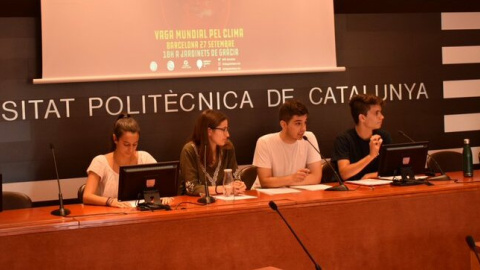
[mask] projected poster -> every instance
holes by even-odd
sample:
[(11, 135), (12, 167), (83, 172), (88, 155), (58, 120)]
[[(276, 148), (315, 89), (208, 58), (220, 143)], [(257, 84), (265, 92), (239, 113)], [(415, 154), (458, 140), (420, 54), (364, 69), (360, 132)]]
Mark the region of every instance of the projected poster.
[(303, 1), (283, 0), (244, 0), (240, 1), (224, 0), (213, 1), (205, 0), (163, 0), (140, 0), (136, 1), (116, 0), (93, 1), (50, 0), (42, 2), (42, 43), (43, 79), (74, 81), (131, 78), (191, 76), (252, 74), (329, 71), (340, 70), (336, 65), (333, 8), (332, 0), (307, 0)]
[[(163, 24), (164, 28), (159, 30), (155, 30), (155, 38), (162, 53), (162, 61), (165, 67), (169, 71), (179, 70), (188, 71), (192, 71), (192, 64), (194, 70), (226, 71), (231, 70), (241, 70), (241, 57), (239, 48), (245, 38), (244, 26), (240, 24), (233, 28), (233, 21), (230, 25), (231, 15), (231, 0), (223, 0), (219, 1), (163, 1), (163, 11), (162, 15), (164, 20)], [(178, 10), (178, 13), (168, 12), (171, 10)], [(182, 64), (177, 68), (176, 63)], [(156, 67), (156, 62), (151, 63)]]

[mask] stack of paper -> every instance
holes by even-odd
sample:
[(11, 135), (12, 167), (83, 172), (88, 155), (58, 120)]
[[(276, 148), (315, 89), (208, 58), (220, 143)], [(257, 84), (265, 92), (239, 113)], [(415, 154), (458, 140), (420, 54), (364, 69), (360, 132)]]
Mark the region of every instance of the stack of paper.
[(251, 199), (258, 198), (255, 196), (247, 195), (243, 195), (227, 196), (229, 197), (222, 195), (218, 195), (216, 196), (212, 196), (215, 197), (217, 199), (226, 201), (243, 200), (247, 199)]
[(370, 186), (383, 185), (387, 185), (392, 183), (392, 181), (390, 180), (369, 179), (361, 179), (363, 180), (347, 181), (346, 181), (347, 183), (352, 184), (363, 185)]
[(295, 193), (302, 192), (296, 189), (290, 188), (270, 188), (268, 189), (255, 189), (258, 191), (265, 194), (271, 195), (282, 194)]

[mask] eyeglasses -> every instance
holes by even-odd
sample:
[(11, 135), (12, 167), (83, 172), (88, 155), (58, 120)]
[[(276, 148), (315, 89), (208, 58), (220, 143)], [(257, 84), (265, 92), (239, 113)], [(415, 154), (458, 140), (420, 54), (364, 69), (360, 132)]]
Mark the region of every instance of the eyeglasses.
[(216, 127), (217, 128), (210, 128), (213, 130), (220, 130), (224, 132), (225, 133), (229, 133), (229, 127), (220, 128)]

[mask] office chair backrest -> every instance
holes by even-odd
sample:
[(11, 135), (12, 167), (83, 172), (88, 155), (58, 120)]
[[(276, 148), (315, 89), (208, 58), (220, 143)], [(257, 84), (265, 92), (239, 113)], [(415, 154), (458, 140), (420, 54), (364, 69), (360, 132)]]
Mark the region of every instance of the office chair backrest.
[(239, 176), (241, 180), (245, 183), (247, 190), (250, 190), (255, 181), (257, 177), (257, 167), (253, 165), (248, 165), (240, 169)]
[[(334, 172), (331, 167), (327, 163), (326, 165), (326, 161), (322, 160), (322, 166), (323, 164), (322, 170), (322, 174), (321, 183), (328, 183), (337, 182), (337, 180), (332, 176), (334, 176)], [(330, 165), (334, 166), (331, 162), (329, 158)]]
[(440, 151), (432, 154), (430, 156), (427, 160), (427, 167), (431, 170), (435, 172), (440, 172), (435, 162), (435, 160), (444, 172), (462, 171), (462, 166), (463, 158), (461, 153), (452, 151)]
[(2, 196), (0, 196), (0, 212), (3, 211), (3, 187), (2, 174), (0, 174), (0, 193), (2, 193)]
[(27, 208), (31, 208), (32, 206), (32, 202), (29, 196), (23, 193), (18, 192), (4, 191), (2, 194), (3, 206), (3, 210), (9, 210)]
[(79, 203), (83, 203), (83, 196), (85, 188), (85, 185), (87, 184), (84, 184), (80, 186), (77, 193), (77, 196)]

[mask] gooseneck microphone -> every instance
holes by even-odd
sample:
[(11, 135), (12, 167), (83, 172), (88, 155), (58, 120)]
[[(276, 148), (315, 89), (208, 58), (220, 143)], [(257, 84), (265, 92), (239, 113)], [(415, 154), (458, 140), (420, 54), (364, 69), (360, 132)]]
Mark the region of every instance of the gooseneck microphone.
[(58, 193), (59, 198), (59, 202), (60, 208), (52, 211), (51, 213), (52, 215), (61, 216), (66, 216), (70, 214), (70, 210), (64, 208), (63, 200), (63, 196), (61, 191), (61, 187), (59, 177), (56, 159), (55, 154), (54, 147), (52, 143), (50, 143), (50, 147), (51, 149), (55, 167), (55, 169), (57, 180), (59, 195)]
[(198, 199), (197, 202), (205, 204), (210, 204), (215, 202), (215, 198), (210, 196), (209, 191), (207, 179), (207, 168), (206, 161), (207, 145), (205, 145), (204, 152), (204, 160), (205, 178), (205, 196)]
[[(429, 177), (428, 180), (451, 180), (451, 178), (447, 175), (444, 172), (441, 167), (435, 159), (434, 157), (427, 153), (428, 158), (432, 160), (435, 165), (440, 172), (441, 175), (437, 176)], [(403, 132), (404, 131), (398, 130), (398, 133), (401, 135), (405, 138), (412, 142), (415, 142), (415, 140), (414, 140)]]
[(315, 150), (329, 167), (333, 172), (337, 181), (338, 181), (339, 185), (325, 189), (325, 191), (349, 191), (349, 188), (346, 186), (341, 178), (331, 164), (327, 159), (323, 159), (321, 156), (320, 152), (309, 140), (307, 136), (303, 136), (303, 139), (309, 143)]
[(320, 270), (321, 270), (321, 268), (319, 264), (317, 264), (317, 263), (304, 245), (286, 220), (278, 209), (278, 208), (275, 202), (274, 201), (270, 201), (269, 203), (269, 207), (276, 212), (277, 212), (287, 226), (298, 242), (308, 256), (309, 258), (315, 266), (315, 269)]
[(469, 236), (466, 236), (466, 241), (471, 250), (474, 252), (479, 263), (480, 265), (480, 258), (478, 252), (478, 250), (476, 246), (475, 242), (472, 236), (471, 235), (467, 235)]

